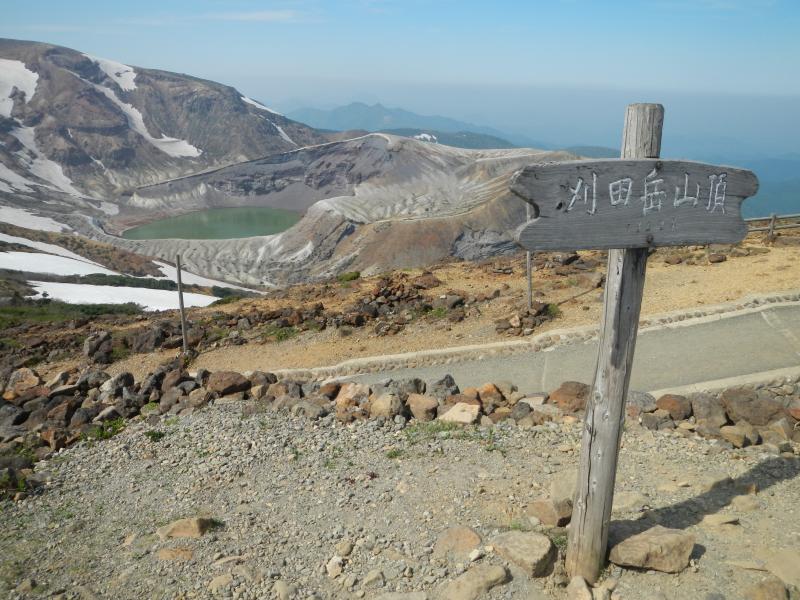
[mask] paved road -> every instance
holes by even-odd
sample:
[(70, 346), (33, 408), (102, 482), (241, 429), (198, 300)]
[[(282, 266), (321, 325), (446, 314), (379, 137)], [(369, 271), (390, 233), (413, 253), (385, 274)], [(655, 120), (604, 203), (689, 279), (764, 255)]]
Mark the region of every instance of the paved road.
[[(718, 317), (689, 325), (678, 325), (640, 332), (637, 342), (631, 385), (631, 389), (653, 391), (774, 370), (800, 366), (800, 305), (773, 306), (757, 312)], [(380, 374), (360, 376), (359, 380), (373, 382), (388, 377), (418, 377), (429, 380), (449, 372), (461, 387), (474, 386), (490, 381), (508, 380), (516, 383), (523, 392), (555, 389), (562, 381), (575, 380), (590, 383), (593, 377), (598, 345), (596, 340), (584, 343), (565, 345), (547, 351), (504, 357), (494, 357), (455, 364), (389, 371)]]

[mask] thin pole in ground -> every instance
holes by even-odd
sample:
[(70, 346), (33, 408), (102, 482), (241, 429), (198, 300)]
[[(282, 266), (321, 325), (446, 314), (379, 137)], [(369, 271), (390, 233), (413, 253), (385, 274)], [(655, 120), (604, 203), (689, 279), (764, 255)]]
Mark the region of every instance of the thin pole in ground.
[(188, 355), (187, 326), (183, 294), (181, 267), (181, 256), (179, 253), (176, 258), (178, 292), (179, 306), (181, 322), (182, 344), (184, 357)]

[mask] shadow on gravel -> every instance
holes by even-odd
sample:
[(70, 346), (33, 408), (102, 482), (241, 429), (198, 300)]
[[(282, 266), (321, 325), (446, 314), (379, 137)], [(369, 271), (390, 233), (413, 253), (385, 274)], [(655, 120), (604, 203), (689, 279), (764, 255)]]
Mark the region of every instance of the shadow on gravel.
[(719, 481), (709, 490), (699, 495), (676, 504), (648, 511), (643, 518), (636, 520), (615, 520), (610, 523), (608, 548), (612, 548), (615, 544), (658, 525), (675, 529), (685, 529), (701, 522), (705, 516), (716, 513), (731, 503), (734, 497), (749, 493), (754, 489), (760, 492), (783, 481), (795, 478), (800, 474), (800, 458), (791, 458), (773, 457), (762, 462), (738, 478)]

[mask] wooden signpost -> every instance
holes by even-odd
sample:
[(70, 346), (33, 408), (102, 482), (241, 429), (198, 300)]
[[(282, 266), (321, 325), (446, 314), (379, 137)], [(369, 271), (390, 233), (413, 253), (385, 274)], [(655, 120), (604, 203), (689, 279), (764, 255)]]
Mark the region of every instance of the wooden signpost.
[(578, 481), (570, 529), (566, 565), (570, 576), (580, 575), (593, 584), (597, 579), (606, 555), (618, 455), (638, 326), (649, 247), (740, 242), (748, 232), (740, 210), (742, 200), (757, 193), (758, 181), (752, 172), (734, 168), (659, 159), (664, 111), (662, 104), (634, 104), (627, 107), (620, 159), (576, 161), (530, 165), (515, 173), (510, 189), (530, 204), (534, 216), (517, 230), (517, 240), (527, 251), (564, 251), (580, 249), (608, 249), (608, 266), (598, 357), (591, 396), (586, 408)]

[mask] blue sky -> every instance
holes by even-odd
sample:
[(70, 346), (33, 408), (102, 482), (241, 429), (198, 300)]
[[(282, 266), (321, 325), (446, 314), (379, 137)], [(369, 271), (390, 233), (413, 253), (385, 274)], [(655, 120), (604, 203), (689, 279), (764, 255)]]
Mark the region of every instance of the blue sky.
[[(617, 126), (625, 101), (673, 99), (678, 114), (696, 112), (675, 134), (692, 134), (701, 125), (718, 137), (737, 137), (721, 122), (716, 130), (707, 123), (717, 116), (758, 132), (758, 112), (775, 121), (763, 144), (769, 145), (782, 136), (778, 114), (800, 105), (800, 0), (574, 0), (522, 1), (428, 0), (140, 1), (135, 2), (39, 0), (22, 2), (3, 0), (0, 36), (51, 42), (130, 64), (182, 72), (234, 85), (249, 95), (283, 109), (302, 104), (328, 106), (354, 100), (373, 101), (505, 127), (517, 125), (540, 138), (551, 138), (563, 130), (566, 141), (603, 142)], [(558, 115), (541, 114), (543, 110), (558, 112), (561, 104), (582, 113), (576, 123), (564, 110)]]

